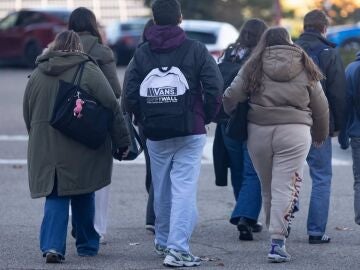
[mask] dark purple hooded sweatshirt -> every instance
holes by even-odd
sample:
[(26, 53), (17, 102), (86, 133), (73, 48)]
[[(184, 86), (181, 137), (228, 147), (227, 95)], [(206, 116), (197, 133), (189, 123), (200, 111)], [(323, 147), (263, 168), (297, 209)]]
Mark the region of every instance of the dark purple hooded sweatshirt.
[[(149, 44), (151, 50), (157, 53), (167, 53), (172, 51), (177, 48), (185, 41), (186, 37), (185, 33), (182, 28), (178, 26), (164, 25), (166, 26), (154, 25), (145, 30), (145, 37)], [(204, 105), (202, 95), (202, 91), (203, 90), (199, 89), (199, 94), (195, 96), (194, 105), (193, 109), (195, 113), (194, 129), (192, 134), (206, 134), (205, 124), (205, 120)]]

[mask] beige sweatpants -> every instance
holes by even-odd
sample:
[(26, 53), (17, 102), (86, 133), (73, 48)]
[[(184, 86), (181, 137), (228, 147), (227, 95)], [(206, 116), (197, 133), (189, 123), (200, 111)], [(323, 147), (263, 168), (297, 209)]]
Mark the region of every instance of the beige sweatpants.
[(311, 142), (310, 127), (302, 124), (291, 124), (263, 126), (248, 123), (248, 147), (249, 153), (256, 171), (261, 181), (262, 191), (263, 205), (266, 217), (266, 224), (271, 235), (271, 239), (285, 239), (289, 222), (296, 202), (298, 198), (302, 180), (304, 163), (310, 148)]

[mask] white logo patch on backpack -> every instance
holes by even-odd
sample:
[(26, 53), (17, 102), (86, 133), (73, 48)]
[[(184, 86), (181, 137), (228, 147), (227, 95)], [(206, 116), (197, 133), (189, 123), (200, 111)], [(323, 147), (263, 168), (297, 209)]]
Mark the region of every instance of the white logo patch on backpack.
[(152, 70), (145, 78), (141, 84), (140, 89), (140, 96), (146, 99), (146, 103), (149, 104), (178, 103), (178, 97), (183, 95), (189, 90), (189, 86), (187, 81), (184, 75), (179, 68), (173, 66), (170, 68), (156, 68)]

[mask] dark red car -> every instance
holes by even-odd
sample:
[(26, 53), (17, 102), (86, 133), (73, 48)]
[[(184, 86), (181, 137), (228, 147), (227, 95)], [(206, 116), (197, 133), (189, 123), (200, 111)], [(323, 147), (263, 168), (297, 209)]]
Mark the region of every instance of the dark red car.
[(17, 12), (11, 13), (0, 21), (0, 61), (11, 63), (19, 62), (31, 67), (33, 66), (36, 58), (49, 43), (54, 40), (56, 34), (66, 29), (67, 23), (71, 12), (67, 10), (58, 10), (60, 9), (48, 10), (25, 9)]

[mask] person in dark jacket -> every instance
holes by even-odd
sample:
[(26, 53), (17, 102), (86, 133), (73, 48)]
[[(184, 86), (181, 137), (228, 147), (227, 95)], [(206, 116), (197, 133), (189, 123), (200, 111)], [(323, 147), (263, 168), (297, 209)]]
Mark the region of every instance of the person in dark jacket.
[(328, 100), (330, 113), (329, 125), (329, 136), (320, 148), (311, 147), (307, 160), (309, 167), (312, 180), (312, 189), (309, 210), (308, 214), (307, 229), (310, 244), (330, 243), (330, 237), (325, 234), (328, 217), (329, 209), (331, 187), (332, 171), (331, 158), (332, 160), (331, 145), (331, 137), (337, 136), (343, 125), (344, 112), (345, 108), (345, 87), (346, 83), (344, 69), (342, 61), (333, 43), (329, 42), (325, 37), (329, 22), (325, 12), (318, 10), (313, 10), (306, 14), (304, 18), (304, 32), (296, 42), (299, 45), (310, 55), (323, 73), (325, 77), (321, 82), (323, 89)]
[[(189, 242), (196, 223), (197, 215), (196, 199), (197, 185), (200, 169), (202, 152), (206, 139), (206, 131), (205, 126), (216, 116), (221, 104), (221, 94), (223, 85), (222, 78), (216, 63), (203, 44), (197, 41), (187, 39), (184, 31), (178, 26), (182, 18), (180, 5), (177, 0), (157, 0), (153, 3), (152, 8), (155, 25), (145, 31), (147, 42), (138, 48), (126, 72), (126, 79), (124, 83), (125, 105), (128, 112), (133, 113), (143, 127), (147, 140), (147, 146), (149, 151), (154, 192), (155, 226), (155, 249), (158, 254), (165, 257), (164, 264), (168, 266), (193, 266), (200, 265), (200, 259), (190, 253)], [(192, 128), (181, 136), (169, 136), (165, 139), (157, 139), (149, 138), (146, 128), (149, 120), (143, 117), (144, 112), (140, 103), (140, 87), (145, 78), (153, 69), (158, 70), (158, 61), (163, 66), (172, 66), (176, 65), (183, 74), (191, 91), (191, 106), (187, 112), (191, 116)], [(147, 88), (148, 93), (152, 93), (153, 88)], [(148, 100), (161, 101), (161, 97), (153, 99)], [(167, 98), (172, 102), (177, 98)], [(179, 57), (180, 52), (183, 56)]]
[[(80, 37), (84, 52), (91, 56), (96, 61), (109, 83), (116, 97), (119, 98), (121, 94), (121, 88), (117, 73), (114, 57), (111, 49), (103, 43), (102, 37), (99, 31), (95, 15), (91, 10), (83, 7), (79, 7), (72, 12), (70, 16), (68, 28), (78, 33)], [(94, 222), (96, 231), (100, 234), (100, 244), (106, 244), (105, 236), (107, 231), (107, 222), (108, 204), (110, 192), (110, 187), (109, 185), (95, 193), (95, 217)]]
[(348, 65), (346, 69), (346, 105), (345, 124), (339, 135), (339, 142), (342, 149), (347, 149), (351, 144), (353, 164), (354, 186), (354, 202), (355, 222), (360, 225), (360, 52), (356, 55), (356, 60)]
[[(28, 155), (28, 170), (30, 191), (32, 198), (46, 197), (44, 212), (40, 235), (40, 247), (47, 263), (59, 263), (64, 259), (65, 253), (68, 220), (69, 204), (71, 200), (73, 221), (76, 237), (76, 248), (79, 256), (95, 256), (99, 248), (99, 236), (94, 227), (94, 213), (95, 209), (94, 192), (110, 184), (113, 160), (112, 155), (112, 149), (126, 149), (130, 142), (120, 107), (110, 85), (97, 65), (83, 52), (79, 36), (73, 31), (66, 31), (57, 35), (53, 44), (38, 57), (36, 63), (37, 67), (31, 75), (25, 91), (23, 102), (23, 116), (29, 136)], [(84, 70), (80, 82), (80, 87), (91, 94), (105, 107), (111, 110), (115, 116), (111, 132), (104, 143), (96, 151), (68, 137), (50, 125), (49, 121), (58, 91), (59, 79), (71, 83), (79, 65), (85, 62)]]
[[(236, 204), (231, 217), (230, 222), (237, 226), (240, 233), (239, 240), (253, 240), (252, 232), (258, 232), (262, 230), (262, 224), (257, 222), (261, 208), (261, 188), (259, 179), (254, 168), (248, 152), (246, 142), (235, 140), (226, 135), (226, 127), (229, 116), (225, 114), (220, 115), (219, 112), (217, 128), (222, 131), (215, 133), (214, 146), (214, 163), (215, 169), (220, 167), (219, 163), (223, 163), (225, 159), (217, 157), (220, 145), (223, 145), (224, 150), (229, 160), (229, 165), (231, 173), (231, 178)], [(223, 75), (225, 84), (223, 89), (227, 88), (235, 77), (237, 73), (231, 78), (225, 79), (231, 74), (223, 74), (225, 72), (231, 72), (230, 68), (239, 70), (249, 57), (253, 49), (257, 44), (262, 34), (267, 28), (266, 23), (259, 19), (250, 19), (244, 23), (240, 31), (240, 34), (235, 44), (231, 44), (225, 51), (222, 61), (223, 68), (220, 68)], [(221, 143), (215, 144), (219, 139), (220, 136)]]

